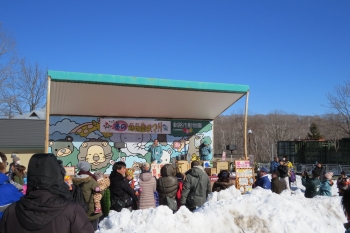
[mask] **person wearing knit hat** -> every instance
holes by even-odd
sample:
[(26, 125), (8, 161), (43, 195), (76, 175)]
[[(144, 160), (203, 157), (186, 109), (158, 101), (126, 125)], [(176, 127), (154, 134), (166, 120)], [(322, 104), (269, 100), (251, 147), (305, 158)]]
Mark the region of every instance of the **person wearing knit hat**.
[(332, 180), (333, 172), (327, 172), (325, 175), (326, 180), (325, 178), (321, 183), (320, 190), (320, 195), (327, 196), (332, 196), (332, 191), (331, 191), (333, 184), (334, 184)]
[(86, 171), (90, 171), (91, 165), (91, 164), (86, 161), (82, 161), (77, 164), (77, 168), (81, 171), (88, 172)]
[(86, 161), (82, 161), (77, 164), (78, 171), (79, 169), (78, 175), (80, 175), (85, 174), (90, 176), (96, 180), (97, 182), (97, 179), (95, 175), (90, 172), (91, 166), (91, 164)]

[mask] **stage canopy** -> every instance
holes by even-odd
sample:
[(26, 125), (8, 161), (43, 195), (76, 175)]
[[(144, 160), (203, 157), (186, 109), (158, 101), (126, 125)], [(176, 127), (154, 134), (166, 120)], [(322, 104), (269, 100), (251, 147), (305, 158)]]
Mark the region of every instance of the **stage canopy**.
[(232, 84), (199, 82), (126, 76), (94, 74), (54, 71), (49, 70), (48, 75), (50, 78), (48, 101), (49, 110), (49, 115), (80, 116), (122, 117), (139, 118), (167, 118), (190, 119), (205, 119), (210, 120), (219, 115), (245, 95), (249, 90), (249, 86)]

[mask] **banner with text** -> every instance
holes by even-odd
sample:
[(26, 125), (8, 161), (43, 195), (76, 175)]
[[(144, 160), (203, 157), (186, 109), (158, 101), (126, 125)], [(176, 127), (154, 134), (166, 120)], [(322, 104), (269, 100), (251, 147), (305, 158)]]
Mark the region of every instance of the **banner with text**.
[(124, 120), (117, 119), (113, 119), (103, 118), (101, 119), (100, 120), (100, 132), (121, 133), (130, 133), (147, 134), (151, 133), (152, 134), (171, 134), (171, 122), (169, 121), (142, 120), (129, 120), (123, 119)]

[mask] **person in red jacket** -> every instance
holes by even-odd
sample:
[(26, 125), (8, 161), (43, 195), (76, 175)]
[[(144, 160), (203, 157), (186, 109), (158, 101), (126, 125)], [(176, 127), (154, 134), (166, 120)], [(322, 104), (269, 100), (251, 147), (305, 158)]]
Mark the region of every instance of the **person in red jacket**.
[(68, 185), (64, 182), (65, 170), (59, 162), (54, 154), (35, 154), (30, 158), (28, 169), (28, 181), (27, 194), (17, 202), (11, 204), (5, 211), (2, 219), (0, 223), (0, 232), (3, 233), (88, 233), (93, 233), (94, 229), (82, 207), (72, 201)]

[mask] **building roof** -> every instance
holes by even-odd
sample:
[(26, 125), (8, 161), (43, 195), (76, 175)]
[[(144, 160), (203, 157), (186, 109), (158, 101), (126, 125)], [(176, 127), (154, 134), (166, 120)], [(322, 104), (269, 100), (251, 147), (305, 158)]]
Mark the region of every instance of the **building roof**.
[(42, 120), (46, 118), (46, 108), (42, 108), (44, 109), (36, 110), (32, 111), (28, 113), (24, 113), (23, 115), (19, 115), (15, 116), (12, 118), (10, 119), (27, 119), (38, 120), (36, 119)]
[(49, 70), (47, 75), (51, 78), (49, 111), (50, 115), (100, 116), (111, 117), (160, 118), (208, 119), (213, 119), (224, 111), (237, 101), (249, 91), (249, 86), (233, 84), (200, 82), (149, 78), (125, 76), (93, 74), (53, 71)]
[(43, 152), (45, 145), (45, 120), (16, 119), (0, 119), (0, 150), (4, 153), (13, 153), (32, 152), (39, 151)]

